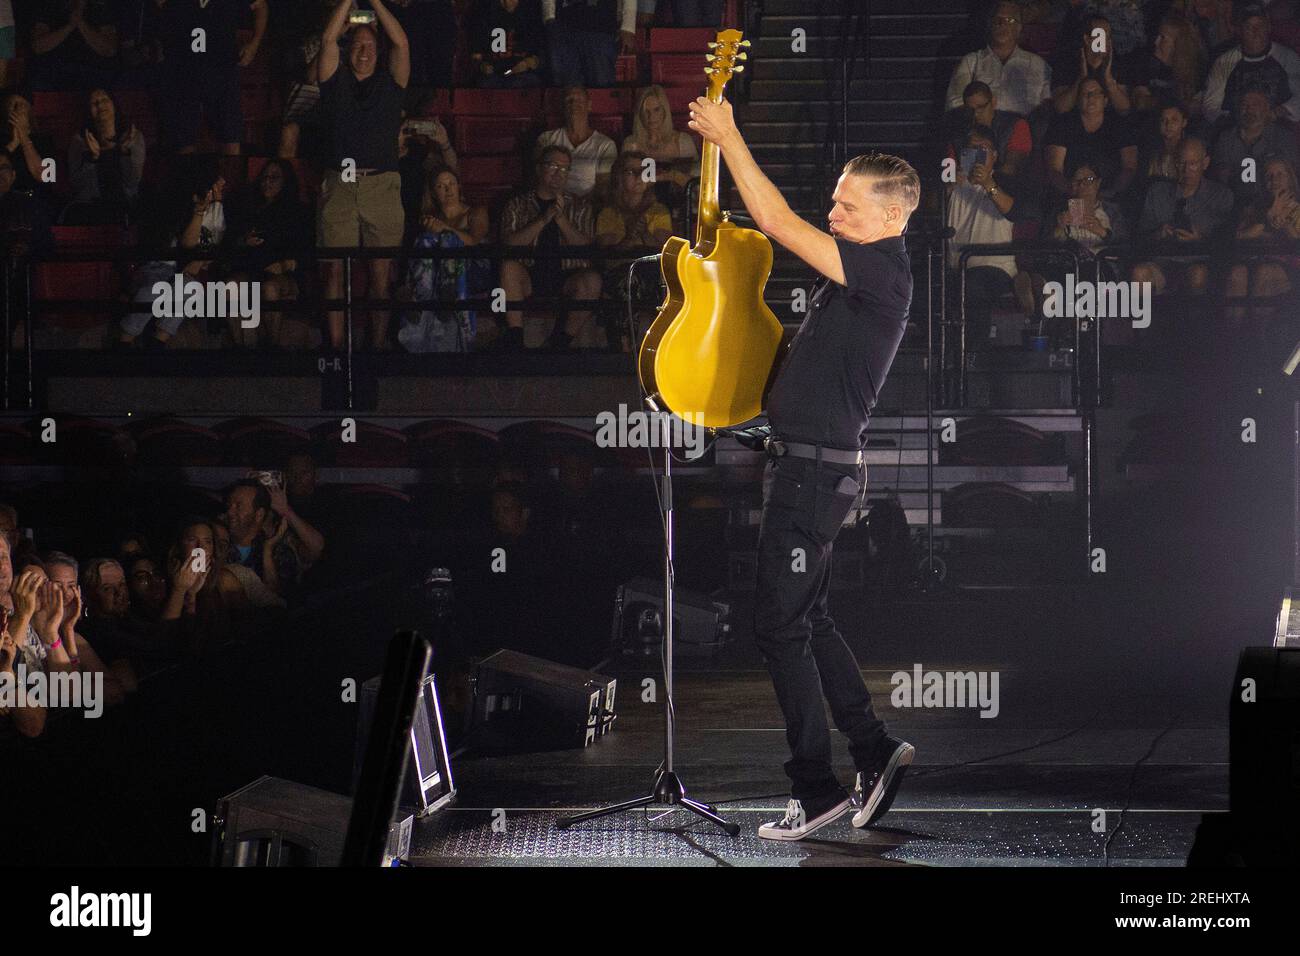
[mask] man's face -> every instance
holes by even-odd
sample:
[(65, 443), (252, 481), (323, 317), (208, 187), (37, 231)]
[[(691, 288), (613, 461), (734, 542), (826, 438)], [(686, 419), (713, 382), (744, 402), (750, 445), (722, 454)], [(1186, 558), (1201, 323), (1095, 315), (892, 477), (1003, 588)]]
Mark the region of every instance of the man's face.
[(292, 497), (308, 497), (314, 492), (316, 484), (316, 470), (313, 460), (306, 456), (293, 456), (286, 464), (284, 471), (285, 476), (286, 492)]
[(586, 119), (590, 112), (589, 97), (584, 87), (569, 87), (565, 89), (564, 100), (564, 111), (566, 120)]
[(99, 583), (90, 597), (93, 612), (103, 616), (116, 617), (124, 617), (129, 608), (129, 594), (123, 570), (115, 562), (101, 567)]
[(995, 100), (992, 95), (979, 91), (965, 98), (964, 105), (971, 111), (974, 122), (979, 125), (991, 126), (994, 120)]
[(1270, 26), (1267, 16), (1255, 15), (1245, 20), (1241, 28), (1241, 46), (1243, 53), (1249, 56), (1260, 56), (1268, 50), (1271, 44)]
[[(840, 177), (833, 195), (834, 204), (828, 218), (830, 231), (833, 236), (857, 243), (871, 242), (893, 233), (890, 228), (901, 214), (901, 208), (896, 205), (888, 206), (870, 190), (870, 178), (845, 172)], [(895, 215), (893, 220), (888, 219), (890, 211)]]
[(349, 51), (349, 62), (356, 79), (366, 79), (374, 73), (378, 60), (378, 45), (377, 38), (373, 30), (367, 26), (359, 26), (353, 29), (353, 36)]
[(995, 46), (1009, 45), (1017, 43), (1021, 32), (1021, 12), (1019, 6), (1014, 3), (1000, 3), (995, 10), (991, 25), (991, 43)]
[(1271, 117), (1272, 109), (1268, 98), (1263, 92), (1256, 90), (1250, 90), (1241, 95), (1239, 102), (1237, 119), (1239, 128), (1252, 129), (1265, 125)]
[(1209, 159), (1202, 144), (1194, 139), (1184, 143), (1180, 152), (1178, 181), (1181, 187), (1193, 191), (1198, 188), (1209, 163)]
[(255, 507), (256, 491), (249, 487), (237, 487), (230, 493), (227, 503), (226, 518), (232, 537), (237, 540), (249, 540), (260, 531), (265, 515), (264, 510)]
[(1160, 133), (1163, 139), (1171, 141), (1180, 139), (1187, 125), (1187, 119), (1179, 109), (1167, 108), (1161, 111), (1160, 122)]
[(539, 160), (538, 168), (539, 176), (539, 182), (545, 191), (555, 194), (564, 191), (571, 165), (571, 158), (561, 153), (547, 151)]

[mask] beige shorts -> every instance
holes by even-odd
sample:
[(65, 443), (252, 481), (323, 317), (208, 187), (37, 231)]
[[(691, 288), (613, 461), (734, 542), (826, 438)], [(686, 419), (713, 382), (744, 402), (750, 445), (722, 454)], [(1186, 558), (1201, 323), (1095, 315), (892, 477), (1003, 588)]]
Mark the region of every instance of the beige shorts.
[(401, 196), (401, 177), (397, 171), (358, 177), (355, 183), (342, 182), (337, 174), (327, 175), (323, 182), (317, 210), (317, 240), (320, 247), (395, 247), (401, 245), (404, 237), (405, 217)]

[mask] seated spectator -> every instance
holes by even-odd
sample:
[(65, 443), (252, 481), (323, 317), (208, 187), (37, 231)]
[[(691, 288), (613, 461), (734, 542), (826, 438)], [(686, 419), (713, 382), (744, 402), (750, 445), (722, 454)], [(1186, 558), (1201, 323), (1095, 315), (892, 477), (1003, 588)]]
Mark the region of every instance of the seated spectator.
[(993, 8), (988, 27), (988, 45), (978, 51), (966, 54), (954, 70), (947, 89), (946, 109), (955, 109), (963, 105), (963, 92), (970, 83), (976, 80), (983, 81), (993, 90), (1002, 109), (1024, 116), (1028, 115), (1051, 96), (1049, 67), (1041, 57), (1018, 46), (1022, 25), (1020, 6), (1013, 2), (1000, 2)]
[(239, 250), (239, 258), (234, 267), (236, 280), (260, 282), (262, 322), (258, 328), (243, 328), (239, 316), (229, 316), (228, 323), (233, 340), (238, 346), (253, 347), (263, 333), (267, 342), (277, 347), (306, 347), (309, 327), (300, 315), (282, 313), (275, 308), (276, 302), (297, 300), (299, 293), (299, 258), (312, 243), (312, 232), (308, 210), (300, 200), (298, 179), (291, 162), (272, 158), (263, 166), (242, 203), (236, 205), (232, 213), (230, 229), (234, 247)]
[[(1240, 240), (1300, 240), (1300, 189), (1293, 159), (1275, 157), (1264, 162), (1261, 169), (1262, 189), (1242, 210), (1235, 237)], [(1290, 274), (1297, 266), (1296, 256), (1273, 255), (1246, 263), (1234, 264), (1229, 274), (1227, 295), (1231, 298), (1267, 299), (1291, 292)], [(1225, 317), (1231, 327), (1237, 328), (1251, 318), (1257, 327), (1264, 327), (1277, 311), (1272, 305), (1252, 303), (1252, 307), (1232, 306), (1225, 309)]]
[(1197, 32), (1201, 46), (1209, 57), (1216, 57), (1235, 43), (1237, 35), (1233, 22), (1233, 0), (1173, 0), (1168, 12), (1182, 15)]
[(402, 199), (406, 231), (404, 245), (409, 245), (418, 233), (430, 176), (442, 169), (458, 172), (458, 157), (445, 127), (433, 112), (431, 100), (418, 112), (425, 115), (404, 118), (399, 136), (398, 165), (402, 188)]
[(89, 95), (89, 120), (69, 144), (68, 162), (73, 204), (82, 204), (82, 208), (66, 210), (62, 222), (69, 225), (124, 222), (138, 199), (146, 155), (145, 139), (136, 126), (118, 115), (118, 110), (111, 96), (104, 89), (96, 89)]
[(78, 561), (63, 552), (53, 551), (45, 554), (44, 561), (50, 588), (59, 590), (63, 609), (59, 630), (62, 645), (74, 669), (81, 672), (103, 674), (105, 703), (112, 706), (120, 703), (138, 687), (135, 676), (127, 661), (116, 656), (113, 649), (106, 646), (100, 655), (87, 637), (93, 629), (84, 616), (83, 596), (78, 584)]
[(79, 90), (112, 86), (115, 76), (118, 41), (116, 19), (117, 13), (111, 0), (39, 0), (32, 16), (31, 45), (33, 57), (30, 67), (30, 84), (33, 90)]
[(160, 620), (163, 605), (167, 595), (167, 581), (155, 559), (147, 554), (137, 553), (124, 564), (130, 598), (129, 618), (137, 625), (155, 625)]
[(485, 88), (530, 88), (542, 85), (543, 48), (545, 43), (539, 0), (479, 0), (467, 22), (466, 32), (476, 84)]
[[(423, 259), (418, 257), (419, 250), (434, 248), (463, 248), (484, 243), (489, 235), (488, 209), (484, 206), (470, 206), (461, 196), (459, 178), (450, 169), (434, 170), (430, 175), (421, 211), (420, 231), (414, 242), (415, 253), (410, 262), (406, 293), (413, 300), (454, 300), (468, 298), (489, 285), (490, 269), (484, 260), (459, 258)], [(404, 314), (397, 338), (408, 352), (469, 352), (474, 344), (476, 315), (473, 310), (445, 311), (421, 308)]]
[[(398, 156), (403, 101), (410, 75), (409, 46), (403, 29), (381, 0), (372, 0), (378, 23), (389, 43), (387, 69), (380, 69), (379, 33), (371, 25), (353, 27), (346, 65), (341, 65), (338, 43), (351, 9), (351, 0), (339, 0), (323, 35), (319, 66), (321, 97), (329, 146), (317, 215), (317, 242), (320, 247), (396, 247), (402, 243), (405, 227)], [(392, 259), (369, 259), (369, 298), (389, 298)], [(343, 268), (340, 260), (324, 261), (325, 295), (336, 300), (343, 296)], [(372, 346), (379, 351), (390, 347), (388, 310), (371, 312)], [(331, 349), (341, 350), (345, 343), (344, 313), (332, 310), (327, 319)]]
[[(595, 227), (597, 245), (642, 253), (647, 249), (660, 249), (673, 231), (670, 210), (656, 199), (654, 191), (645, 177), (644, 153), (624, 152), (615, 163), (611, 199), (599, 212)], [(634, 301), (643, 302), (659, 293), (659, 281), (638, 270), (629, 289), (628, 275), (631, 258), (612, 258), (605, 261), (602, 283), (610, 295), (621, 303), (630, 296)], [(631, 351), (631, 343), (624, 322), (615, 322), (607, 332), (611, 347), (621, 343), (622, 351)], [(624, 315), (621, 309), (615, 315)]]
[(239, 565), (251, 569), (271, 591), (282, 597), (296, 584), (299, 572), (299, 558), (285, 539), (292, 523), (288, 515), (276, 515), (272, 508), (272, 498), (265, 485), (253, 479), (244, 479), (233, 484), (227, 491), (224, 517), (230, 532), (230, 547), (224, 561), (234, 573), (234, 566)]
[(1082, 85), (1085, 80), (1094, 80), (1100, 84), (1113, 111), (1121, 115), (1130, 113), (1131, 105), (1128, 87), (1115, 77), (1117, 70), (1123, 74), (1113, 45), (1110, 20), (1100, 15), (1092, 15), (1085, 20), (1081, 34), (1075, 42), (1077, 56), (1063, 58), (1062, 68), (1053, 72), (1053, 104), (1057, 113), (1067, 113), (1079, 107)]
[(536, 154), (551, 146), (561, 146), (572, 156), (572, 166), (566, 182), (566, 190), (574, 196), (587, 197), (597, 188), (604, 189), (607, 183), (609, 171), (617, 154), (617, 147), (611, 138), (589, 126), (590, 100), (586, 90), (578, 85), (564, 90), (564, 126), (544, 132), (537, 139)]
[(184, 522), (168, 551), (167, 570), (169, 590), (159, 615), (161, 631), (169, 635), (177, 649), (192, 650), (237, 636), (235, 615), (250, 605), (243, 585), (227, 564), (225, 551), (218, 539), (213, 522), (197, 519)]
[(15, 163), (16, 178), (13, 188), (22, 191), (34, 191), (42, 188), (43, 178), (43, 158), (52, 152), (47, 138), (33, 133), (31, 125), (31, 104), (24, 98), (16, 94), (10, 94), (0, 99), (0, 150), (9, 154)]
[(988, 84), (981, 81), (972, 81), (963, 92), (963, 108), (955, 116), (959, 129), (958, 136), (960, 141), (964, 140), (965, 134), (972, 126), (985, 126), (993, 131), (996, 149), (1000, 159), (999, 172), (1015, 176), (1022, 161), (1031, 153), (1033, 146), (1029, 124), (1023, 117), (997, 108), (997, 98)]
[(611, 87), (615, 80), (615, 61), (619, 53), (633, 53), (636, 47), (636, 0), (541, 0), (542, 19), (546, 30), (553, 86), (581, 85), (595, 87)]
[(1181, 146), (1190, 121), (1189, 113), (1180, 103), (1173, 103), (1163, 107), (1160, 111), (1158, 138), (1147, 144), (1145, 159), (1142, 163), (1142, 172), (1148, 182), (1157, 179), (1172, 181), (1178, 179), (1178, 166), (1181, 160)]
[(17, 172), (14, 161), (10, 154), (0, 150), (0, 253), (10, 256), (22, 256), (32, 252), (39, 252), (54, 246), (51, 225), (45, 205), (30, 192), (16, 189)]
[[(590, 202), (566, 191), (565, 186), (572, 160), (571, 153), (562, 146), (550, 146), (543, 150), (536, 164), (536, 186), (512, 197), (503, 210), (499, 236), (504, 245), (534, 246), (540, 250), (553, 250), (565, 246), (583, 246), (592, 243), (594, 218)], [(548, 258), (533, 260), (506, 260), (501, 263), (500, 281), (508, 300), (519, 300), (535, 296), (562, 296), (572, 299), (597, 299), (601, 289), (600, 275), (584, 259), (560, 259)], [(569, 312), (564, 322), (557, 321), (549, 343), (564, 349), (592, 317), (590, 311)], [(510, 350), (523, 349), (523, 312), (516, 308), (507, 311), (504, 347)]]
[(1085, 163), (1095, 169), (1102, 168), (1104, 181), (1113, 182), (1110, 195), (1120, 195), (1128, 188), (1136, 173), (1138, 150), (1131, 126), (1125, 119), (1108, 111), (1109, 100), (1102, 84), (1095, 79), (1087, 78), (1080, 82), (1079, 104), (1076, 109), (1056, 117), (1046, 135), (1044, 155), (1050, 184), (1061, 196), (1068, 195), (1070, 189), (1066, 171)]
[[(1251, 88), (1241, 92), (1234, 114), (1235, 124), (1220, 133), (1214, 145), (1211, 168), (1216, 179), (1233, 190), (1238, 206), (1247, 202), (1260, 190), (1263, 160), (1269, 157), (1280, 157), (1294, 165), (1297, 158), (1295, 134), (1273, 119), (1274, 114), (1265, 91)], [(1245, 164), (1246, 159), (1252, 159), (1249, 177)]]
[[(968, 245), (1012, 242), (1014, 222), (1035, 216), (1031, 204), (1014, 177), (1000, 177), (997, 172), (998, 156), (992, 130), (985, 126), (976, 126), (969, 131), (964, 142), (956, 182), (948, 187), (947, 224), (954, 232), (949, 247), (948, 268), (958, 269), (962, 249)], [(966, 338), (969, 348), (980, 348), (988, 343), (991, 332), (991, 316), (994, 303), (1012, 290), (1018, 271), (1014, 255), (974, 256), (969, 258), (966, 273)], [(959, 279), (952, 284), (953, 293), (960, 294)]]
[(10, 65), (16, 56), (16, 30), (11, 0), (0, 0), (0, 89), (7, 89), (9, 82), (9, 73)]
[(1287, 118), (1294, 122), (1300, 121), (1300, 57), (1293, 50), (1272, 41), (1269, 18), (1260, 6), (1251, 3), (1241, 11), (1240, 30), (1240, 43), (1219, 56), (1212, 64), (1203, 99), (1204, 120), (1212, 124), (1226, 126), (1232, 121), (1226, 111), (1238, 102), (1240, 92), (1247, 88), (1258, 88), (1264, 90), (1277, 116)]
[[(686, 131), (673, 129), (671, 107), (666, 94), (661, 86), (656, 85), (644, 89), (638, 98), (633, 115), (632, 133), (624, 141), (622, 148), (624, 153), (639, 153), (655, 160), (655, 183), (668, 184), (673, 188), (666, 198), (673, 199), (683, 192), (688, 182), (700, 175), (700, 155), (693, 136)], [(609, 186), (616, 191), (622, 184), (614, 180)]]
[[(215, 252), (224, 242), (227, 230), (224, 196), (226, 183), (222, 176), (209, 181), (210, 170), (202, 167), (193, 173), (193, 182), (212, 182), (206, 189), (202, 184), (189, 196), (188, 212), (181, 223), (165, 209), (156, 212), (160, 243), (145, 242), (146, 248), (164, 244), (171, 248)], [(141, 265), (134, 279), (136, 290), (132, 301), (138, 306), (152, 306), (156, 298), (152, 289), (159, 282), (173, 283), (178, 270), (182, 274), (186, 292), (211, 278), (214, 271), (213, 259), (191, 259), (182, 266), (176, 261), (150, 261)], [(181, 309), (172, 309), (173, 315), (156, 317), (153, 333), (144, 343), (151, 348), (165, 347), (178, 332), (186, 319)], [(120, 348), (131, 346), (154, 318), (153, 309), (133, 311), (122, 319), (117, 344)]]
[(1118, 204), (1101, 197), (1102, 176), (1100, 171), (1084, 163), (1073, 170), (1071, 177), (1071, 195), (1066, 207), (1056, 217), (1052, 238), (1073, 241), (1085, 247), (1096, 247), (1102, 244), (1126, 240), (1130, 234), (1126, 220)]
[[(1204, 141), (1196, 137), (1187, 137), (1183, 144), (1177, 182), (1154, 181), (1147, 190), (1136, 232), (1140, 240), (1166, 240), (1178, 243), (1202, 243), (1214, 240), (1230, 222), (1234, 197), (1229, 189), (1205, 177), (1210, 161)], [(1151, 282), (1156, 293), (1163, 292), (1170, 279), (1182, 271), (1187, 289), (1192, 292), (1205, 292), (1209, 278), (1208, 257), (1189, 259), (1158, 258), (1139, 262), (1132, 267), (1131, 280)]]
[(1198, 33), (1186, 19), (1171, 13), (1161, 21), (1152, 51), (1134, 58), (1129, 77), (1132, 89), (1132, 100), (1135, 111), (1146, 113), (1169, 104), (1179, 104), (1189, 111), (1196, 105), (1201, 78), (1204, 74), (1206, 55)]
[[(268, 16), (268, 0), (167, 0), (159, 13), (163, 55), (160, 96), (161, 120), (170, 145), (179, 153), (195, 153), (203, 116), (225, 155), (240, 155), (243, 132), (243, 121), (240, 86), (240, 68), (250, 66), (264, 38)], [(252, 11), (253, 35), (249, 43), (240, 45), (238, 32), (244, 11)], [(201, 49), (195, 49), (194, 30), (202, 30), (206, 41)]]
[(411, 71), (410, 82), (413, 87), (450, 88), (453, 84), (453, 60), (457, 43), (457, 23), (451, 0), (391, 0), (390, 11), (402, 28), (409, 42)]

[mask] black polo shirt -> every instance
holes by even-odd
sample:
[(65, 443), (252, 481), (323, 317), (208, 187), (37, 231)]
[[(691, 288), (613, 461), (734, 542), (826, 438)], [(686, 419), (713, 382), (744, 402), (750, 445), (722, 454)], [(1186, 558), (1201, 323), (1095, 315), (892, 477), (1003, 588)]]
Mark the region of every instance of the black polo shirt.
[(328, 165), (336, 170), (344, 159), (354, 159), (357, 168), (391, 172), (399, 170), (398, 136), (401, 125), (405, 89), (399, 86), (387, 68), (379, 66), (367, 80), (357, 80), (346, 59), (342, 59), (334, 75), (320, 84), (320, 100), (329, 136)]
[(808, 313), (793, 340), (768, 397), (767, 412), (774, 433), (783, 439), (843, 449), (859, 449), (865, 445), (868, 421), (904, 333), (912, 295), (910, 261), (903, 237), (891, 237), (863, 245), (836, 237), (846, 283), (842, 286), (822, 276), (813, 287)]

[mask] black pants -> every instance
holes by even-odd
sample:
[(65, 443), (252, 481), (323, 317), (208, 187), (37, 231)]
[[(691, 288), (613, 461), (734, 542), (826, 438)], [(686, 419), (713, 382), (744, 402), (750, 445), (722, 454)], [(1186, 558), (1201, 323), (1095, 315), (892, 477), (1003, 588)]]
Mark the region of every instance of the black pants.
[(849, 749), (858, 770), (871, 769), (877, 749), (886, 734), (885, 725), (876, 717), (859, 666), (828, 613), (832, 544), (866, 477), (863, 468), (787, 456), (769, 461), (765, 472), (762, 519), (760, 524), (755, 621), (756, 642), (767, 663), (786, 724), (792, 758), (784, 767), (792, 782), (792, 797), (802, 801), (827, 795), (841, 786), (832, 769), (830, 736), (823, 699), (829, 704), (836, 727), (849, 738)]

